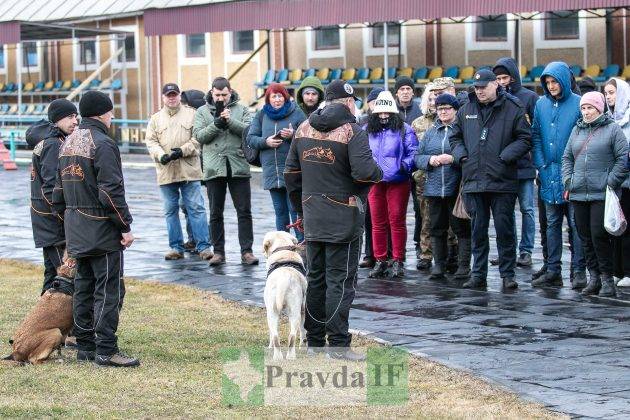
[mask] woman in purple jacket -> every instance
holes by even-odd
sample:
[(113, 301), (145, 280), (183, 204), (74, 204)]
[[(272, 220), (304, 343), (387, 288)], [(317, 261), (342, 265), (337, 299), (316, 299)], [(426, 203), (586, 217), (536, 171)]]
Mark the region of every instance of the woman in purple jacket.
[(410, 176), (415, 168), (414, 156), (418, 146), (418, 141), (412, 128), (401, 119), (395, 100), (389, 90), (378, 94), (374, 108), (368, 119), (367, 129), (371, 151), (376, 162), (383, 172), (383, 180), (371, 188), (368, 198), (371, 214), (373, 251), (376, 262), (374, 269), (370, 272), (369, 277), (373, 278), (385, 276), (387, 269), (388, 235), (391, 239), (393, 261), (391, 277), (400, 278), (404, 276), (405, 249), (407, 240), (406, 215), (410, 189)]

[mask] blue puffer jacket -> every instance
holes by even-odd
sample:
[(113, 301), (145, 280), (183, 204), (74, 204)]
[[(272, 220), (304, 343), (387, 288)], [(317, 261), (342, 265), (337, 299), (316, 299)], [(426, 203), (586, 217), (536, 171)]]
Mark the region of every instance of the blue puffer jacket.
[(418, 145), (418, 141), (413, 129), (406, 123), (404, 124), (405, 134), (403, 139), (399, 131), (383, 130), (375, 134), (369, 133), (369, 144), (374, 159), (383, 172), (383, 177), (381, 181), (395, 183), (404, 181), (410, 179), (410, 175), (415, 169), (414, 158)]
[(438, 167), (431, 166), (429, 163), (430, 157), (442, 154), (451, 154), (449, 136), (452, 129), (451, 125), (444, 125), (438, 118), (436, 121), (425, 134), (419, 146), (415, 157), (415, 161), (417, 168), (426, 171), (426, 182), (424, 192), (424, 197), (446, 197), (455, 196), (458, 191), (461, 178), (461, 169), (456, 164), (442, 165)]
[[(567, 64), (562, 62), (553, 62), (548, 64), (541, 76), (541, 84), (545, 94), (537, 101), (534, 113), (534, 119), (532, 127), (532, 141), (533, 145), (532, 154), (534, 166), (538, 169), (541, 184), (540, 189), (540, 198), (545, 202), (553, 204), (560, 204), (565, 202), (562, 196), (564, 189), (562, 182), (562, 157), (572, 131), (580, 115), (579, 105), (581, 97), (571, 92), (571, 73)], [(550, 95), (545, 84), (545, 76), (550, 76), (556, 79), (560, 84), (562, 92), (561, 97), (557, 100)]]
[(291, 101), (287, 107), (286, 113), (279, 115), (280, 119), (273, 119), (266, 113), (264, 109), (259, 110), (253, 119), (250, 128), (247, 138), (248, 142), (252, 148), (260, 150), (260, 159), (263, 172), (263, 189), (268, 190), (275, 188), (285, 188), (285, 183), (283, 174), (286, 160), (291, 143), (291, 140), (284, 140), (282, 144), (277, 148), (270, 148), (266, 143), (266, 139), (284, 128), (288, 128), (290, 123), (295, 131), (306, 118), (302, 110), (296, 106), (295, 102)]

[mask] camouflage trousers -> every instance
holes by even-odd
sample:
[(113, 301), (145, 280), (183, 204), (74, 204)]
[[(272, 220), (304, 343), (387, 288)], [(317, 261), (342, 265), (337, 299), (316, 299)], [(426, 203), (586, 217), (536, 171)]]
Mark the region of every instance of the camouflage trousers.
[[(423, 196), (426, 179), (425, 171), (419, 170), (412, 174), (414, 179), (416, 188), (416, 195), (418, 199), (418, 203), (422, 217), (422, 225), (420, 234), (420, 238), (418, 254), (418, 258), (424, 260), (432, 260), (432, 251), (430, 235), (430, 219), (428, 199)], [(457, 238), (449, 226), (448, 235), (448, 247), (457, 247)]]

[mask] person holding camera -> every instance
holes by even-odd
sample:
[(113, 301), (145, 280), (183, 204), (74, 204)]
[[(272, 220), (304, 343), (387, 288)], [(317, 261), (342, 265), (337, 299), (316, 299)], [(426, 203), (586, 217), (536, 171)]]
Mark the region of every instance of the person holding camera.
[(200, 146), (193, 136), (193, 125), (196, 109), (181, 104), (181, 91), (175, 83), (167, 83), (162, 90), (163, 107), (151, 117), (147, 129), (145, 141), (150, 155), (156, 163), (157, 179), (163, 199), (170, 249), (165, 255), (165, 260), (176, 260), (184, 258), (184, 239), (179, 217), (179, 206), (180, 194), (187, 212), (197, 252), (202, 259), (207, 260), (212, 258), (213, 254), (210, 248), (208, 226), (206, 220), (206, 211), (200, 183), (202, 176), (199, 156)]

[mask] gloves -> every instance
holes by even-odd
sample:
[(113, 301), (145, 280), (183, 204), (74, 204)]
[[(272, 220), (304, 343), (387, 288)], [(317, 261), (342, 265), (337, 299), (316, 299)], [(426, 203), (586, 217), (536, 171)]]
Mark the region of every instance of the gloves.
[(173, 148), (171, 149), (172, 153), (170, 155), (170, 160), (173, 161), (174, 161), (182, 157), (183, 157), (183, 153), (181, 149), (182, 148)]
[(228, 124), (226, 120), (220, 117), (215, 117), (214, 120), (214, 124), (217, 128), (222, 129), (226, 129), (228, 128)]
[(168, 164), (171, 160), (171, 155), (167, 154), (165, 154), (161, 156), (160, 161), (161, 164), (164, 165)]

